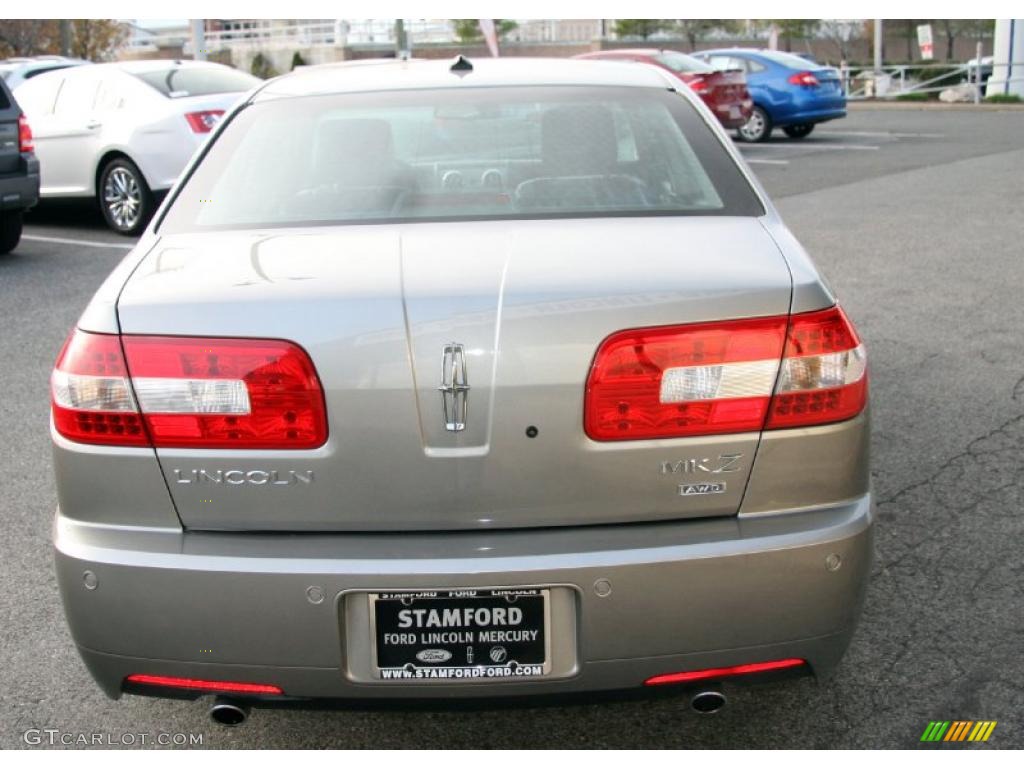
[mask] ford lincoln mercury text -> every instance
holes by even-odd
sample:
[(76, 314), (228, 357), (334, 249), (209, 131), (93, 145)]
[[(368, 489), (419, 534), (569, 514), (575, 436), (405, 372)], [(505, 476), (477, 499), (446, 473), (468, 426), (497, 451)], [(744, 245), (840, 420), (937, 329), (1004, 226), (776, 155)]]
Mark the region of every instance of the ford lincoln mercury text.
[(719, 708), (730, 680), (832, 673), (852, 637), (870, 569), (873, 511), (869, 484), (867, 359), (859, 335), (697, 94), (659, 67), (603, 61), (465, 60), (308, 67), (256, 87), (217, 126), (134, 248), (96, 293), (59, 353), (52, 376), (52, 427), (59, 506), (55, 522), (56, 565), (70, 631), (85, 663), (106, 695), (212, 696), (214, 720), (237, 725), (252, 705), (342, 700), (525, 696), (678, 686), (701, 712)]

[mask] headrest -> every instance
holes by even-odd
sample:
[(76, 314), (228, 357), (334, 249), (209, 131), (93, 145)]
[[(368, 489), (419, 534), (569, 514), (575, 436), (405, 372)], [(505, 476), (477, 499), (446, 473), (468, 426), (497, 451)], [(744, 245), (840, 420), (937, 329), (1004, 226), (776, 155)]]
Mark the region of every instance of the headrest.
[(316, 160), (318, 164), (378, 164), (382, 167), (394, 161), (394, 152), (392, 134), (390, 125), (386, 120), (353, 118), (354, 119), (336, 119), (325, 122), (318, 128), (316, 136)]
[(542, 157), (548, 172), (553, 170), (559, 175), (583, 175), (608, 173), (616, 164), (618, 152), (613, 113), (609, 108), (599, 105), (581, 104), (554, 108), (543, 113), (541, 129)]

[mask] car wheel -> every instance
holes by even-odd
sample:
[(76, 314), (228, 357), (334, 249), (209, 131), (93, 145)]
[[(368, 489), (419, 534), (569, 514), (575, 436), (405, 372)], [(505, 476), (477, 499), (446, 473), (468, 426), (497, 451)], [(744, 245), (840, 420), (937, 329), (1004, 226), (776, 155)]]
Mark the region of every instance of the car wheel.
[(109, 227), (120, 234), (128, 236), (138, 235), (144, 230), (153, 212), (154, 206), (153, 196), (144, 178), (136, 165), (126, 158), (116, 158), (107, 163), (100, 176), (99, 191), (99, 200), (102, 213)]
[(802, 139), (809, 135), (814, 129), (814, 124), (798, 124), (784, 127), (783, 130), (787, 136), (793, 139)]
[(9, 253), (15, 248), (20, 240), (22, 232), (22, 211), (10, 211), (8, 212), (0, 213), (0, 255)]
[(772, 122), (766, 111), (762, 108), (755, 105), (753, 109), (750, 117), (744, 125), (737, 129), (737, 137), (741, 140), (747, 142), (762, 142), (767, 140), (770, 136), (772, 129)]

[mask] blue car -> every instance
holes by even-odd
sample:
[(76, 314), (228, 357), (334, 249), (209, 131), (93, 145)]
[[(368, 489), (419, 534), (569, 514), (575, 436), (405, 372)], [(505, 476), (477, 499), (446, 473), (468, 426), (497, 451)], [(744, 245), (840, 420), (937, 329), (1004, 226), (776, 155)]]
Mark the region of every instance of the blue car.
[(696, 56), (719, 70), (739, 69), (745, 71), (748, 89), (754, 102), (753, 112), (748, 122), (737, 130), (738, 139), (750, 142), (766, 141), (774, 128), (781, 128), (789, 138), (801, 139), (810, 134), (817, 123), (844, 117), (846, 113), (846, 99), (838, 71), (793, 54), (777, 51), (733, 48), (698, 52)]

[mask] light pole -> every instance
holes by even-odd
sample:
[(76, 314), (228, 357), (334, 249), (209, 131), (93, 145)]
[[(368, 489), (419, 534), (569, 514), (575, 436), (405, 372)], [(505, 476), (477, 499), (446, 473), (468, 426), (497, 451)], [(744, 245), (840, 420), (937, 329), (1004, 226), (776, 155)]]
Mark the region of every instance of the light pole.
[(203, 61), (207, 60), (206, 46), (205, 41), (205, 21), (202, 19), (193, 19), (191, 22), (191, 31), (193, 54), (193, 59), (197, 61)]

